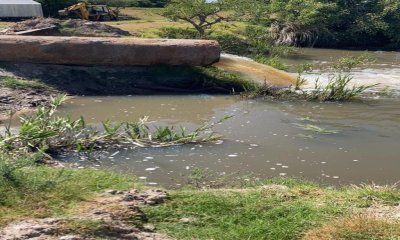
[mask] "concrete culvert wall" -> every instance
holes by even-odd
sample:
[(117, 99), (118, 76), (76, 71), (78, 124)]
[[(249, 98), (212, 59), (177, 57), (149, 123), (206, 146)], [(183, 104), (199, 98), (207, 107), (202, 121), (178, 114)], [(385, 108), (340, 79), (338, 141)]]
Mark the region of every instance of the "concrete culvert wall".
[(216, 41), (202, 40), (168, 40), (146, 39), (122, 38), (95, 38), (73, 37), (57, 37), (17, 36), (0, 36), (0, 61), (9, 62), (45, 63), (60, 64), (85, 65), (176, 65), (201, 66), (210, 65), (219, 61), (220, 55), (220, 46)]

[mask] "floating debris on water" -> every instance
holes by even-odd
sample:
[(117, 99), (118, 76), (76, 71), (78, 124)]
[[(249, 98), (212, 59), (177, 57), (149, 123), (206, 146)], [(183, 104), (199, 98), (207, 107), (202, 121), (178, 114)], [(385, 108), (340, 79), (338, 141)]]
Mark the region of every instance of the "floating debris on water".
[(111, 156), (110, 154), (110, 157), (113, 157), (117, 155), (120, 151), (118, 151), (114, 152)]

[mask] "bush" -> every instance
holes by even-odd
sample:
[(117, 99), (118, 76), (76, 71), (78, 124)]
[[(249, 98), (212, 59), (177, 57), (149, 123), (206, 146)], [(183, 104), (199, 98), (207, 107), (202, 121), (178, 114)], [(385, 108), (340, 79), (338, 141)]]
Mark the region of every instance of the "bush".
[(64, 9), (65, 8), (71, 5), (76, 4), (77, 1), (75, 0), (37, 0), (38, 2), (42, 4), (43, 11), (45, 16), (50, 16), (48, 17), (54, 16), (58, 16), (58, 10)]
[(167, 27), (165, 27), (161, 29), (159, 34), (161, 38), (178, 39), (197, 39), (201, 38), (201, 37), (197, 31), (193, 29), (185, 28)]
[(210, 36), (210, 38), (216, 40), (220, 43), (221, 47), (224, 52), (233, 54), (242, 55), (247, 55), (249, 54), (249, 50), (251, 47), (249, 43), (244, 39), (236, 35), (223, 33), (215, 33)]

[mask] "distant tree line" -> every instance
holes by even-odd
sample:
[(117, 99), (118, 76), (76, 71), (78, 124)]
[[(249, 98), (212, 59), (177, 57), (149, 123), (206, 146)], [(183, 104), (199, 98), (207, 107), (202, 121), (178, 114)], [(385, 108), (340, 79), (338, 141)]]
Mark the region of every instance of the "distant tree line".
[(203, 0), (172, 0), (165, 10), (165, 15), (173, 20), (181, 20), (189, 22), (201, 35), (205, 35), (205, 30), (209, 29), (211, 25), (224, 21), (240, 20), (250, 23), (249, 31), (252, 38), (261, 39), (279, 45), (327, 47), (345, 47), (366, 48), (381, 47), (400, 48), (400, 0), (244, 0), (218, 0), (211, 2)]

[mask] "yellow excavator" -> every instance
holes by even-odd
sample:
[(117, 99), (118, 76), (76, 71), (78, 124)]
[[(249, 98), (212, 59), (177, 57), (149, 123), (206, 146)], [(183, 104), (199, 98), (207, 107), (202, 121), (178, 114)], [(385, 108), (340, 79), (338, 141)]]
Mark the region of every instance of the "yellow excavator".
[(85, 2), (80, 2), (78, 3), (73, 5), (66, 8), (62, 10), (59, 10), (58, 13), (61, 18), (75, 18), (93, 21), (109, 21), (118, 20), (119, 11), (118, 9), (114, 10), (110, 9), (107, 5), (89, 5)]

